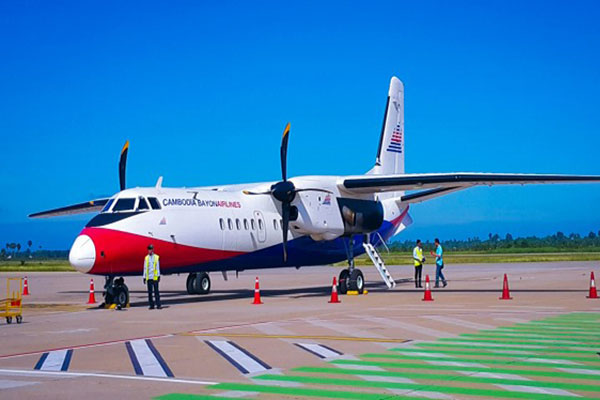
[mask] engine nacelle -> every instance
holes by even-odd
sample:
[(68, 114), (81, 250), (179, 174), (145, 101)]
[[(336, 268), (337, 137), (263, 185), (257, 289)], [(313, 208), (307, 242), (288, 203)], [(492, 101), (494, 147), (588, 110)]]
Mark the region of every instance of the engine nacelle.
[(293, 231), (303, 234), (308, 234), (315, 240), (332, 240), (345, 234), (364, 233), (370, 233), (380, 228), (383, 222), (384, 213), (382, 204), (377, 201), (346, 198), (339, 198), (332, 194), (315, 191), (299, 192), (292, 205), (297, 208), (297, 218), (293, 210), (290, 227)]

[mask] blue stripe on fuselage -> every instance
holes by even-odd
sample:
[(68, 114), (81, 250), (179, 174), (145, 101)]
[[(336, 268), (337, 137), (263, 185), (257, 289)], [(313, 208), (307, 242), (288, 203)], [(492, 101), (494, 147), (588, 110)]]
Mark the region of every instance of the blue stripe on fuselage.
[[(283, 252), (282, 243), (263, 249), (222, 260), (190, 266), (171, 268), (163, 273), (236, 270), (320, 265), (328, 264), (347, 260), (347, 253), (346, 249), (349, 244), (348, 238), (341, 237), (328, 241), (316, 241), (308, 236), (303, 236), (289, 241), (287, 247), (288, 260), (284, 265), (283, 260)], [(370, 242), (375, 246), (381, 245), (381, 238), (387, 240), (393, 234), (395, 227), (390, 221), (384, 221), (377, 234), (370, 234)], [(354, 235), (354, 256), (362, 255), (365, 251), (362, 245), (363, 235)]]

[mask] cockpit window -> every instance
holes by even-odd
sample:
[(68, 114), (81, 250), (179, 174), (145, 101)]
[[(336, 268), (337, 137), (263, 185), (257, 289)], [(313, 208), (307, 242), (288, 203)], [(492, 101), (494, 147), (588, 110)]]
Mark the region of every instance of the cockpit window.
[(152, 209), (157, 210), (161, 209), (159, 202), (156, 197), (149, 197), (148, 200), (152, 208)]
[(134, 198), (122, 198), (118, 199), (112, 211), (114, 212), (123, 211), (133, 211), (136, 199)]
[(104, 207), (101, 212), (107, 212), (110, 208), (114, 201), (114, 199), (109, 199), (105, 206)]
[(138, 210), (148, 210), (149, 208), (148, 204), (145, 198), (141, 197), (139, 197), (138, 208)]

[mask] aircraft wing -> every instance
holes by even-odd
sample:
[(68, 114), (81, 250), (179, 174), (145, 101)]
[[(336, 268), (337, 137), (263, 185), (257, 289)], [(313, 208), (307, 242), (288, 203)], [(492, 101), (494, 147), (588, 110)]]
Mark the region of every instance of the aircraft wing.
[(109, 199), (107, 198), (105, 199), (98, 199), (68, 206), (39, 212), (35, 213), (29, 215), (30, 218), (42, 218), (60, 216), (80, 214), (95, 212), (100, 211), (103, 207), (107, 203)]
[(394, 175), (364, 175), (343, 177), (339, 186), (341, 190), (352, 193), (363, 194), (384, 192), (431, 189), (403, 196), (403, 200), (414, 202), (422, 201), (445, 194), (475, 186), (542, 184), (578, 183), (600, 183), (600, 175), (566, 175), (532, 174), (479, 173), (471, 173), (459, 172), (453, 173), (400, 174)]

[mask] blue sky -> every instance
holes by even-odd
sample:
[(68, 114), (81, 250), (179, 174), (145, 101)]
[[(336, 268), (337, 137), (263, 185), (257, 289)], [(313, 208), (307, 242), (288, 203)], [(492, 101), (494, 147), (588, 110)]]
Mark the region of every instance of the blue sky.
[[(600, 136), (600, 6), (598, 2), (509, 1), (497, 2), (374, 2), (352, 5), (347, 2), (211, 2), (22, 1), (0, 3), (0, 184), (0, 243), (31, 240), (45, 248), (67, 249), (88, 217), (76, 217), (31, 221), (26, 214), (112, 194), (118, 190), (117, 159), (122, 144), (129, 138), (128, 185), (151, 185), (163, 174), (165, 186), (189, 186), (262, 181), (279, 179), (279, 136), (287, 121), (292, 123), (288, 172), (292, 175), (364, 173), (373, 166), (390, 76), (396, 75), (405, 82), (406, 172), (480, 171), (600, 174), (597, 158)], [(487, 236), (487, 232), (545, 235), (559, 230), (583, 233), (600, 230), (599, 185), (476, 188), (413, 207), (414, 225), (399, 238)]]

